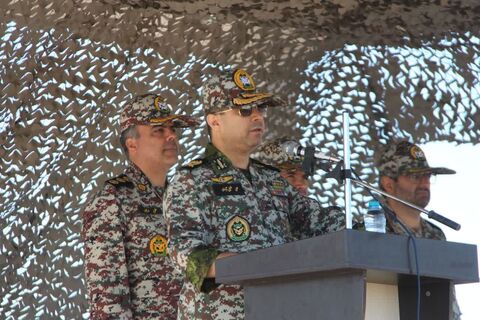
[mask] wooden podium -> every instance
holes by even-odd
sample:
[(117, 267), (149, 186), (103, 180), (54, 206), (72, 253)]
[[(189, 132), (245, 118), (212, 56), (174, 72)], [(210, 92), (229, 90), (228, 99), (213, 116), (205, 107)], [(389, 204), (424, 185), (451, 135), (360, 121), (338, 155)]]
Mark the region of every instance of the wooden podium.
[[(390, 319), (411, 320), (416, 319), (416, 299), (417, 295), (415, 257), (412, 242), (406, 236), (351, 230), (343, 230), (335, 233), (251, 252), (219, 260), (216, 265), (217, 283), (240, 284), (245, 288), (245, 315), (247, 320), (278, 320), (282, 319), (297, 320), (309, 319), (336, 320)], [(421, 279), (421, 320), (448, 320), (451, 283), (456, 284), (478, 282), (478, 266), (476, 246), (472, 245), (427, 239), (416, 239), (418, 262)], [(375, 311), (384, 309), (383, 303), (377, 302), (378, 308), (367, 301), (367, 290), (378, 291), (378, 286), (386, 286), (388, 294), (394, 294), (394, 307), (387, 308), (388, 318), (383, 315), (375, 315)], [(384, 294), (377, 292), (377, 299)]]

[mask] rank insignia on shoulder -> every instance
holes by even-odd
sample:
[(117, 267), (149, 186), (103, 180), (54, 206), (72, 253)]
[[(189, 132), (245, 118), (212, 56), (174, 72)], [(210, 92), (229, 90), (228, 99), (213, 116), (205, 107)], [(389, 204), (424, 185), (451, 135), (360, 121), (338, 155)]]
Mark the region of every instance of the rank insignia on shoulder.
[(245, 193), (243, 188), (240, 183), (213, 183), (212, 186), (215, 195), (219, 196), (234, 195), (244, 195)]
[(130, 188), (133, 187), (133, 184), (126, 175), (120, 175), (120, 176), (107, 180), (106, 183), (110, 184), (118, 188), (119, 187), (125, 186)]
[(189, 163), (185, 165), (185, 167), (190, 168), (194, 168), (202, 164), (203, 162), (204, 161), (200, 159), (196, 159), (189, 162)]
[(272, 184), (271, 191), (272, 194), (275, 195), (280, 196), (284, 196), (286, 195), (285, 190), (285, 182), (281, 180), (274, 180)]
[(224, 183), (232, 181), (235, 178), (231, 175), (229, 175), (225, 176), (215, 177), (211, 178), (211, 181), (217, 183)]
[(166, 256), (167, 254), (167, 245), (168, 243), (167, 238), (162, 235), (157, 235), (150, 239), (149, 244), (149, 248), (152, 255), (157, 256)]
[(162, 212), (161, 208), (153, 206), (149, 207), (150, 206), (139, 206), (138, 209), (140, 213), (147, 214), (157, 214)]
[(235, 242), (239, 242), (247, 240), (250, 236), (250, 226), (248, 220), (240, 216), (236, 215), (227, 222), (226, 232), (228, 239)]
[(137, 185), (137, 189), (142, 192), (145, 192), (148, 188), (145, 184), (139, 183)]

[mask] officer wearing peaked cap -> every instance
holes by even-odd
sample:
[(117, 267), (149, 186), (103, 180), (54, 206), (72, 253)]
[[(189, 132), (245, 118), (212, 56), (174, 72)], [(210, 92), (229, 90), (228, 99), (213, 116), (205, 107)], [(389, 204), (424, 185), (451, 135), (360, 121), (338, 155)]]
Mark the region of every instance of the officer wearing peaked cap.
[[(308, 190), (310, 183), (304, 169), (304, 156), (293, 156), (285, 152), (283, 144), (298, 141), (284, 136), (273, 140), (266, 141), (256, 148), (251, 155), (251, 158), (276, 168), (280, 170), (280, 175), (285, 179), (303, 195), (308, 197)], [(345, 223), (345, 215), (341, 208), (334, 206), (330, 206), (321, 208), (319, 203), (315, 199), (307, 198), (310, 203), (311, 208), (319, 208), (312, 213), (320, 212), (320, 216), (313, 214), (310, 215), (311, 230), (314, 235), (319, 235), (344, 229)]]
[(252, 78), (245, 70), (239, 69), (224, 72), (210, 77), (203, 87), (203, 104), (211, 139), (203, 159), (198, 159), (178, 171), (167, 190), (164, 205), (169, 231), (171, 256), (174, 263), (186, 276), (179, 303), (179, 319), (244, 319), (243, 289), (234, 285), (215, 284), (215, 261), (226, 256), (282, 244), (304, 237), (313, 235), (310, 226), (311, 203), (283, 178), (277, 169), (249, 158), (250, 154), (262, 141), (268, 108), (283, 106), (283, 101), (272, 94), (258, 90)]
[(193, 117), (174, 114), (170, 106), (165, 103), (159, 95), (147, 94), (137, 97), (126, 105), (121, 115), (121, 133), (120, 142), (129, 160), (129, 164), (123, 174), (107, 181), (102, 189), (87, 206), (83, 214), (82, 236), (85, 244), (85, 272), (90, 310), (90, 318), (95, 319), (176, 319), (178, 295), (181, 287), (182, 277), (172, 266), (167, 250), (167, 230), (162, 213), (162, 203), (167, 171), (176, 163), (179, 149), (176, 128), (196, 126), (197, 122)]
[[(430, 183), (432, 176), (446, 174), (455, 174), (455, 171), (444, 167), (431, 167), (428, 163), (425, 155), (422, 149), (417, 145), (407, 141), (400, 141), (388, 144), (384, 150), (379, 154), (377, 166), (380, 174), (380, 187), (388, 193), (410, 203), (422, 208), (426, 207), (430, 200)], [(415, 237), (432, 239), (437, 240), (447, 240), (442, 230), (432, 223), (422, 218), (419, 211), (399, 202), (389, 198), (385, 198), (385, 202), (394, 213), (397, 219), (401, 221)], [(451, 285), (452, 291), (452, 300), (450, 311), (449, 319), (456, 320), (460, 319), (461, 313), (456, 299), (453, 285)], [(401, 227), (398, 221), (394, 221), (390, 216), (387, 216), (387, 233), (404, 234), (407, 232)]]

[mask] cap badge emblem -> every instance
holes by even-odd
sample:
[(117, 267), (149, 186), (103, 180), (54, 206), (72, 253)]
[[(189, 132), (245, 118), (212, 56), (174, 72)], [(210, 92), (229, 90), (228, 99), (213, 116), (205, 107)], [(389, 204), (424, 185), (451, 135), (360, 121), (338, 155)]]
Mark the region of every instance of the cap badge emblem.
[(159, 111), (162, 116), (168, 116), (171, 112), (171, 110), (167, 104), (163, 103), (164, 101), (164, 100), (161, 96), (157, 96), (154, 100), (154, 105), (155, 109)]
[(425, 160), (425, 156), (423, 152), (418, 146), (415, 145), (410, 148), (410, 153), (413, 159), (424, 160)]
[(234, 72), (233, 79), (235, 83), (241, 90), (246, 91), (251, 91), (256, 89), (253, 79), (246, 71), (242, 69), (239, 69)]

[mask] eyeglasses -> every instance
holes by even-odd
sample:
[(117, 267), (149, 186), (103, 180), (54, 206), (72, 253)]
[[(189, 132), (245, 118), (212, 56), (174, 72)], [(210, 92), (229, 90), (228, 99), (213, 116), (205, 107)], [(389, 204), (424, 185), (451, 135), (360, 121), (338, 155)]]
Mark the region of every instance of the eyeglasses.
[(267, 110), (268, 106), (264, 105), (259, 105), (257, 106), (245, 106), (238, 108), (231, 108), (221, 111), (214, 113), (217, 114), (221, 114), (227, 112), (231, 110), (236, 110), (238, 111), (238, 115), (242, 117), (248, 117), (252, 115), (254, 109), (257, 109), (260, 114), (265, 118), (267, 114)]

